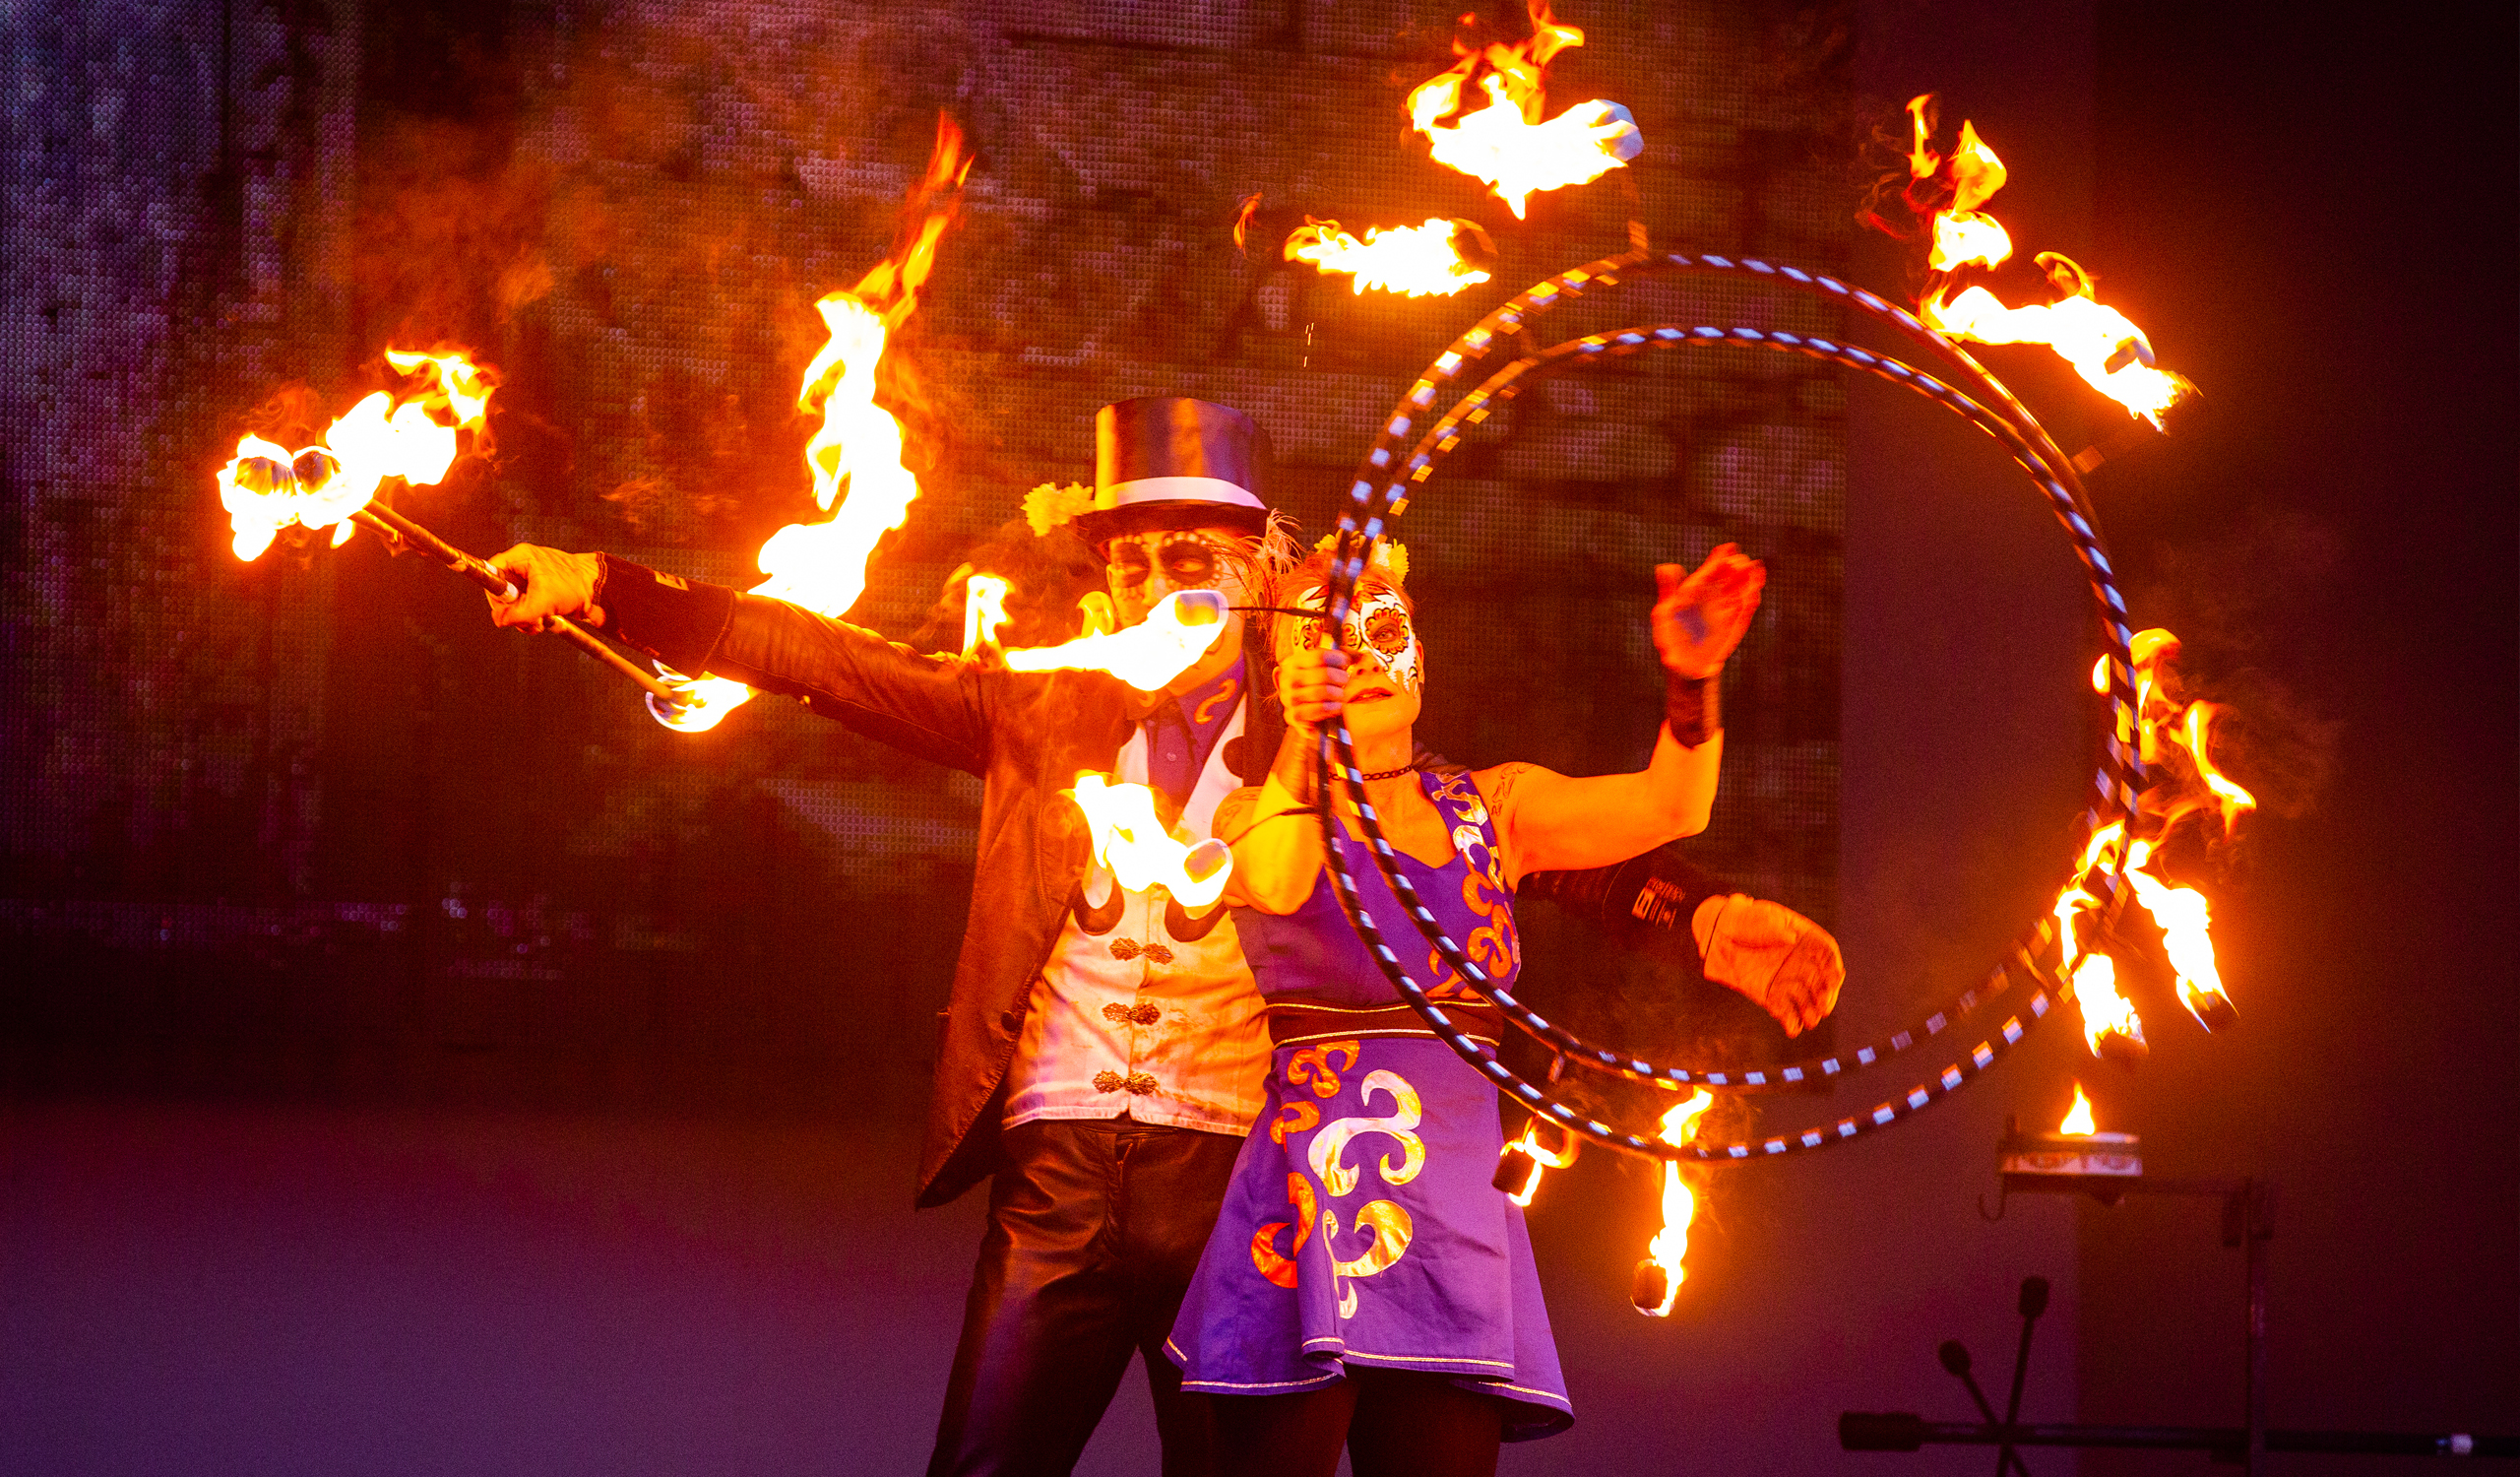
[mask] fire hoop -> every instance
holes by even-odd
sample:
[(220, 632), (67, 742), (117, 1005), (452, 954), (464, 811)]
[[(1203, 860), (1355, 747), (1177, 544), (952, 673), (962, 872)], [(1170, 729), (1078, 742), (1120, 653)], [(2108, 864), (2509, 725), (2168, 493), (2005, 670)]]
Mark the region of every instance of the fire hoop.
[[(2110, 719), (2091, 804), (2081, 819), (2085, 837), (2129, 817), (2145, 772), (2130, 738), (2138, 731), (2129, 629), (2123, 598), (2072, 462), (2003, 385), (1955, 345), (1902, 309), (1835, 279), (1750, 259), (1635, 252), (1545, 279), (1493, 311), (1455, 342), (1402, 398), (1361, 464), (1340, 523), (1328, 593), (1331, 619), (1344, 619), (1373, 545), (1459, 441), (1462, 428), (1516, 392), (1523, 380), (1606, 356), (1662, 348), (1725, 345), (1798, 353), (1865, 370), (1942, 405), (1998, 440), (2048, 500), (2089, 575), (2105, 642)], [(1972, 986), (1915, 1027), (1854, 1053), (1768, 1068), (1701, 1070), (1657, 1064), (1599, 1046), (1540, 1016), (1493, 983), (1448, 934), (1416, 894), (1367, 801), (1346, 723), (1336, 716), (1322, 731), (1320, 761), (1344, 780), (1375, 863), (1419, 932), (1474, 991), (1561, 1058), (1613, 1074), (1666, 1086), (1752, 1087), (1833, 1076), (1900, 1054), (2019, 980), (2032, 989), (2028, 1007), (1927, 1080), (1874, 1109), (1825, 1124), (1752, 1140), (1675, 1145), (1605, 1124), (1578, 1112), (1507, 1067), (1492, 1050), (1463, 1034), (1408, 974), (1359, 897), (1341, 827), (1326, 806), (1321, 817), (1329, 867), (1344, 907), (1383, 972), (1438, 1037), (1532, 1112), (1598, 1142), (1659, 1159), (1733, 1160), (1806, 1152), (1912, 1117), (1985, 1069), (2073, 991), (2039, 962), (2056, 936), (2053, 922), (2043, 917), (2021, 934), (1983, 986)], [(1437, 393), (1539, 316), (1594, 289), (1612, 289), (1633, 277), (1699, 271), (1759, 276), (1849, 304), (1929, 351), (1952, 368), (1965, 391), (1888, 356), (1823, 338), (1755, 328), (1659, 325), (1587, 336), (1515, 359), (1466, 395), (1422, 433), (1404, 461), (1398, 451)], [(2126, 895), (2121, 859), (2091, 873), (2112, 911)]]

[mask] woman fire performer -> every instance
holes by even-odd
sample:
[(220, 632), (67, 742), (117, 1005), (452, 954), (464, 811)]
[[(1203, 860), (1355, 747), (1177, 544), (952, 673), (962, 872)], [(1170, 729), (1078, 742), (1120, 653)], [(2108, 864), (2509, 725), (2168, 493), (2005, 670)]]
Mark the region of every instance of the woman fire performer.
[[(1335, 641), (1322, 611), (1330, 555), (1319, 551), (1281, 581), (1273, 645), (1287, 733), (1263, 785), (1228, 796), (1216, 816), (1235, 860), (1228, 896), (1266, 1008), (1275, 1050), (1262, 1107), (1167, 1346), (1189, 1388), (1214, 1394), (1222, 1469), (1280, 1477), (1330, 1476), (1345, 1445), (1358, 1475), (1493, 1473), (1500, 1444), (1561, 1431), (1572, 1419), (1520, 1209), (1489, 1183), (1503, 1140), (1490, 1084), (1431, 1034), (1377, 968), (1333, 892), (1316, 816), (1325, 798), (1314, 765), (1319, 724), (1344, 712), (1370, 802), (1419, 897), (1497, 984), (1511, 984), (1520, 958), (1511, 899), (1528, 873), (1608, 867), (1704, 828), (1721, 766), (1718, 678), (1759, 606), (1764, 567), (1726, 544), (1694, 572), (1661, 565), (1651, 626), (1668, 680), (1667, 720), (1648, 767), (1635, 773), (1574, 779), (1526, 762), (1439, 774), (1412, 758), (1426, 669), (1405, 591), (1406, 554), (1382, 546)], [(1418, 976), (1473, 1035), (1494, 1040), (1502, 1019), (1430, 950)], [(1403, 916), (1388, 882), (1370, 866), (1354, 868), (1366, 906), (1379, 919)], [(1776, 1013), (1803, 1025), (1828, 1006), (1820, 992)], [(1361, 844), (1345, 790), (1333, 786), (1326, 798)]]

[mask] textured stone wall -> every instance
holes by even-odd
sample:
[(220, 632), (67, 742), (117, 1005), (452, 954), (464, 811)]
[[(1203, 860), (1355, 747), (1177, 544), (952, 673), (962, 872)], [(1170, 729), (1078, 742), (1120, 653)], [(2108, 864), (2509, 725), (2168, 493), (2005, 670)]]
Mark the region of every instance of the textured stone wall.
[[(1243, 407), (1269, 426), (1283, 461), (1278, 497), (1317, 532), (1390, 401), (1448, 339), (1505, 293), (1631, 239), (1839, 265), (1855, 200), (1833, 14), (1740, 5), (1586, 4), (1561, 17), (1589, 33), (1553, 70), (1552, 107), (1598, 95), (1634, 111), (1646, 152), (1599, 183), (1534, 199), (1528, 223), (1424, 157), (1400, 108), (1408, 88), (1448, 64), (1453, 13), (1433, 4), (133, 4), (14, 26), (8, 43), (6, 376), (6, 849), (17, 927), (64, 958), (156, 979), (146, 947), (264, 950), (223, 978), (289, 1021), (329, 1000), (322, 1040), (530, 1048), (661, 1040), (848, 1056), (908, 1073), (951, 954), (977, 789), (769, 700), (698, 739), (658, 730), (623, 686), (555, 646), (490, 632), (470, 590), (374, 547), (283, 547), (244, 567), (228, 555), (209, 478), (252, 416), (320, 421), (381, 382), (384, 346), (464, 342), (502, 370), (493, 454), (402, 505), (484, 552), (516, 538), (615, 549), (675, 570), (743, 582), (768, 532), (811, 515), (795, 381), (822, 335), (810, 303), (879, 260), (944, 110), (976, 150), (963, 220), (888, 367), (926, 492), (876, 563), (858, 619), (898, 634), (921, 623), (946, 573), (1040, 482), (1090, 479), (1093, 409), (1131, 394), (1189, 393)], [(1725, 791), (1700, 860), (1825, 919), (1834, 902), (1844, 397), (1824, 370), (1772, 357), (1689, 352), (1553, 380), (1479, 429), (1404, 520), (1434, 667), (1424, 737), (1457, 757), (1597, 771), (1641, 761), (1660, 707), (1645, 620), (1653, 565), (1733, 540), (1771, 562), (1768, 610), (1734, 670)], [(1274, 261), (1276, 236), (1306, 213), (1363, 226), (1466, 216), (1495, 238), (1494, 281), (1452, 298), (1397, 299)], [(1549, 319), (1551, 339), (1633, 321), (1835, 328), (1811, 303), (1706, 285), (1650, 285)], [(1543, 928), (1534, 951), (1579, 983), (1615, 973)], [(107, 1035), (158, 1006), (133, 999), (67, 1017)], [(1264, 197), (1249, 254), (1229, 234), (1241, 200)], [(347, 957), (394, 988), (331, 993)], [(803, 987), (873, 972), (895, 987), (873, 995)]]

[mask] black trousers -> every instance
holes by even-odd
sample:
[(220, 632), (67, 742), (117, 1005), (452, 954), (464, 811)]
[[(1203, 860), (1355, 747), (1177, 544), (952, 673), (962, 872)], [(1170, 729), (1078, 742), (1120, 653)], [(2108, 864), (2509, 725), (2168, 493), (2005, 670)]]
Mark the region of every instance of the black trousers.
[(1214, 1468), (1208, 1402), (1180, 1391), (1180, 1374), (1163, 1347), (1216, 1219), (1242, 1140), (1237, 1136), (1116, 1121), (1037, 1121), (1005, 1131), (1006, 1165), (992, 1181), (989, 1215), (930, 1466), (930, 1477), (1019, 1473), (1066, 1477), (1116, 1390), (1133, 1352), (1145, 1363), (1163, 1444), (1165, 1477), (1209, 1477)]

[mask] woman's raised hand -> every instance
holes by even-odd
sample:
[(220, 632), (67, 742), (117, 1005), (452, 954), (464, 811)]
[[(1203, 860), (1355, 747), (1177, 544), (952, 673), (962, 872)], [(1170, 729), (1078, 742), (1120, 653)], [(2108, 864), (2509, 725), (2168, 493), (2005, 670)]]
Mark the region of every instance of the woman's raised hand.
[(1734, 544), (1719, 545), (1693, 573), (1674, 563), (1657, 566), (1658, 599), (1652, 613), (1653, 634), (1662, 662), (1673, 674), (1692, 679), (1715, 676), (1742, 638), (1758, 609), (1765, 578), (1764, 563), (1744, 556)]
[(1290, 726), (1309, 731), (1344, 710), (1344, 693), (1347, 682), (1348, 654), (1343, 650), (1318, 646), (1305, 648), (1290, 655), (1278, 667), (1278, 693)]
[(512, 602), (488, 595), (494, 624), (547, 632), (553, 617), (586, 616), (589, 624), (601, 624), (600, 614), (592, 609), (595, 588), (601, 570), (597, 554), (572, 552), (520, 543), (487, 560), (521, 592)]

